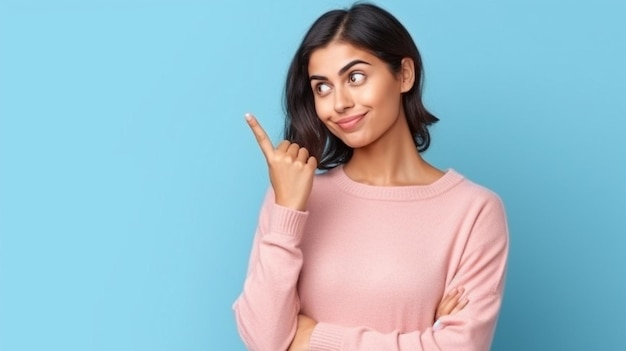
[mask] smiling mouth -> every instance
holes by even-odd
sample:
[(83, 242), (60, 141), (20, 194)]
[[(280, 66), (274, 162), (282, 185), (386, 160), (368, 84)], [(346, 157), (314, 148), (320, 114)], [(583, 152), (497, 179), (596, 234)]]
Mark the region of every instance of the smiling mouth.
[(343, 118), (335, 123), (336, 124), (344, 131), (348, 131), (354, 128), (358, 122), (362, 120), (366, 114), (366, 113), (358, 115)]

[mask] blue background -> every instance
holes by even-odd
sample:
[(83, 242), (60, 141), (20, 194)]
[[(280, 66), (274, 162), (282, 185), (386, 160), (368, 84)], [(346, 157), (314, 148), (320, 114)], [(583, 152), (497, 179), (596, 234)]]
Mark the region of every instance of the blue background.
[[(278, 142), (282, 125), (281, 95), (287, 66), (304, 32), (316, 17), (328, 9), (350, 5), (344, 1), (141, 1), (0, 1), (0, 350), (243, 350), (230, 309), (242, 286), (260, 202), (268, 184), (264, 161), (243, 119), (244, 112), (254, 112)], [(506, 293), (493, 350), (626, 350), (626, 155), (626, 4), (622, 1), (434, 1), (379, 1), (405, 24), (417, 41), (425, 62), (427, 106), (442, 119), (432, 130), (434, 143), (424, 157), (440, 168), (453, 168), (501, 194), (509, 214), (511, 248)]]

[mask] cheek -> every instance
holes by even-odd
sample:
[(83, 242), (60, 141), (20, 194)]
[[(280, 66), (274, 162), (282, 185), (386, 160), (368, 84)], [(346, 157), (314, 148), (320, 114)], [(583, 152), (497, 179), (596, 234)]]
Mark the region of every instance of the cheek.
[(361, 96), (362, 101), (373, 106), (382, 106), (387, 105), (390, 101), (394, 101), (394, 99), (398, 94), (396, 91), (397, 88), (392, 84), (383, 84), (371, 84), (368, 89), (363, 89)]
[(324, 123), (329, 117), (330, 119), (331, 113), (332, 107), (333, 106), (329, 106), (328, 99), (324, 99), (317, 98), (314, 100), (315, 110), (317, 115)]
[(401, 105), (401, 94), (397, 91), (397, 87), (391, 84), (385, 85), (381, 85), (375, 89), (368, 90), (366, 95), (363, 95), (363, 101), (370, 106), (374, 106), (378, 109), (387, 113), (396, 114)]

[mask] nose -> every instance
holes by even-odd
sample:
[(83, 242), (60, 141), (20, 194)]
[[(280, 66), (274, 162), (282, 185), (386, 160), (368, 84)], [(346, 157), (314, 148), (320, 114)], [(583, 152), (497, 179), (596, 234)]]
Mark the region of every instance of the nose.
[(336, 88), (334, 96), (334, 110), (339, 113), (343, 113), (348, 109), (354, 106), (354, 103), (351, 95), (348, 89), (343, 87), (341, 88)]

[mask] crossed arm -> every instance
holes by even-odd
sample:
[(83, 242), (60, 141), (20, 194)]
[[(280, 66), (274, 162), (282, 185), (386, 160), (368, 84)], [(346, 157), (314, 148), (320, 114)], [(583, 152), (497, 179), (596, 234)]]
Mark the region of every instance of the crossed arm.
[[(463, 296), (464, 292), (463, 287), (454, 289), (444, 296), (442, 300), (437, 307), (433, 329), (437, 329), (441, 328), (441, 323), (440, 318), (447, 315), (453, 314), (460, 311), (468, 304), (469, 300), (468, 298)], [(316, 320), (299, 313), (297, 321), (297, 327), (295, 336), (290, 345), (287, 351), (310, 351), (310, 342), (311, 336), (317, 324)]]

